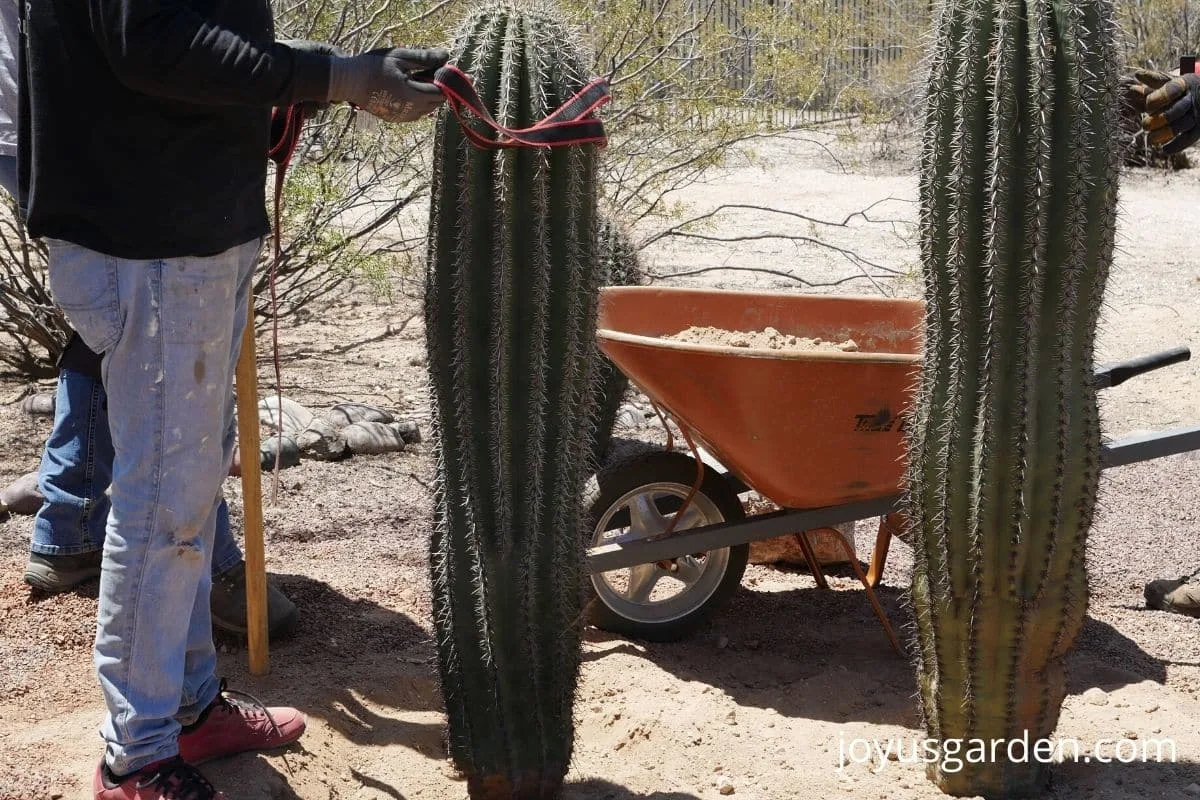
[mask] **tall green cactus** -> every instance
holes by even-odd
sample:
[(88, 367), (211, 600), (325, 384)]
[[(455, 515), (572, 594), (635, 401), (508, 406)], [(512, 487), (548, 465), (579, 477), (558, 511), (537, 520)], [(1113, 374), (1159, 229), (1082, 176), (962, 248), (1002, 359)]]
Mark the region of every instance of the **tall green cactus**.
[[(425, 307), (437, 472), (431, 576), (441, 687), (449, 720), (449, 749), (475, 800), (542, 800), (559, 796), (573, 749), (573, 705), (580, 659), (581, 574), (580, 497), (586, 469), (596, 377), (595, 316), (601, 272), (597, 256), (597, 145), (574, 145), (545, 149), (480, 150), (471, 145), (456, 119), (443, 111), (436, 127)], [(547, 5), (504, 3), (481, 7), (464, 21), (451, 48), (451, 60), (472, 79), (484, 104), (499, 124), (519, 130), (535, 124), (585, 86), (590, 76), (575, 35)]]
[(1096, 325), (1113, 253), (1118, 170), (1116, 28), (1111, 0), (959, 0), (942, 4), (931, 63), (920, 180), (922, 255), (926, 274), (924, 359), (910, 438), (906, 504), (916, 552), (912, 589), (916, 621), (921, 709), (927, 733), (965, 761), (973, 740), (1006, 740), (993, 757), (990, 749), (982, 763), (932, 762), (929, 776), (948, 794), (1010, 797), (1037, 792), (1047, 772), (1038, 758), (1006, 744), (1027, 734), (1030, 745), (1054, 732), (1065, 693), (1064, 659), (1083, 624), (1087, 603), (1085, 544), (1097, 495), (1101, 433), (1092, 375)]
[[(637, 250), (629, 235), (618, 222), (608, 216), (601, 216), (598, 237), (598, 257), (600, 261), (602, 285), (621, 286), (638, 285), (643, 282), (644, 276)], [(629, 379), (601, 352), (597, 355), (600, 360), (598, 394), (594, 415), (594, 426), (591, 450), (593, 469), (600, 469), (608, 457), (615, 420), (629, 386)]]

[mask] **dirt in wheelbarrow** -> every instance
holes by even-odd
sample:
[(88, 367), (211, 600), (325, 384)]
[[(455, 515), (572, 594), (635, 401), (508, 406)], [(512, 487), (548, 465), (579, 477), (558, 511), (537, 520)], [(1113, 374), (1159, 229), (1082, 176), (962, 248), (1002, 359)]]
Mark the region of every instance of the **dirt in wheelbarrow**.
[(800, 352), (815, 351), (858, 352), (859, 346), (853, 339), (837, 340), (827, 340), (817, 337), (806, 337), (783, 333), (772, 327), (754, 331), (734, 331), (708, 326), (692, 326), (682, 331), (662, 337), (669, 340), (697, 344), (727, 347), (763, 349)]
[[(682, 642), (653, 644), (587, 629), (576, 709), (575, 753), (566, 800), (828, 800), (930, 800), (942, 798), (908, 756), (920, 732), (911, 659), (896, 656), (850, 570), (833, 566), (827, 592), (802, 568), (751, 566), (730, 603), (708, 626)], [(249, 675), (244, 642), (219, 636), (219, 673), (268, 704), (294, 704), (308, 716), (308, 731), (287, 753), (248, 754), (207, 764), (202, 770), (234, 800), (466, 800), (466, 791), (444, 750), (445, 720), (435, 669), (427, 559), (431, 520), (432, 450), (420, 444), (402, 453), (302, 464), (282, 472), (277, 503), (265, 475), (268, 569), (302, 615), (294, 636), (271, 644), (269, 675)], [(1077, 742), (1082, 759), (1056, 767), (1046, 796), (1057, 800), (1183, 798), (1200, 778), (1200, 620), (1145, 609), (1141, 590), (1146, 581), (1200, 568), (1200, 458), (1176, 457), (1105, 473), (1099, 516), (1089, 539), (1090, 615), (1069, 662), (1069, 694), (1056, 736), (1066, 752)], [(103, 745), (97, 732), (105, 711), (92, 662), (97, 583), (51, 599), (33, 595), (20, 580), (33, 521), (19, 516), (0, 523), (0, 800), (83, 800)], [(1135, 171), (1123, 180), (1122, 246), (1105, 313), (1099, 358), (1114, 361), (1181, 344), (1200, 346), (1200, 268), (1195, 261), (1195, 212), (1177, 198), (1200, 193), (1200, 174)], [(316, 410), (346, 401), (374, 403), (429, 427), (420, 302), (398, 277), (396, 300), (359, 294), (281, 329), (284, 394)], [(916, 182), (911, 167), (857, 160), (830, 137), (821, 147), (796, 142), (761, 151), (770, 167), (738, 166), (688, 194), (700, 214), (722, 204), (759, 204), (768, 185), (775, 205), (801, 213), (843, 217), (880, 199), (895, 197), (877, 217), (915, 221)], [(744, 240), (725, 252), (694, 240), (665, 239), (646, 252), (647, 263), (660, 274), (732, 263), (795, 271), (812, 282), (838, 282), (858, 268), (838, 256), (758, 237), (757, 222), (731, 220), (717, 233)], [(1138, 379), (1103, 395), (1104, 422), (1109, 436), (1194, 423), (1200, 415), (1200, 363), (1192, 362)], [(26, 385), (19, 377), (0, 377), (0, 485), (36, 468), (50, 422), (26, 416), (9, 399)], [(896, 542), (879, 595), (887, 616), (905, 643), (911, 641), (912, 621), (904, 595), (912, 568), (908, 548)], [(895, 226), (854, 226), (835, 242), (877, 263), (901, 267), (917, 250), (896, 243)], [(625, 442), (661, 446), (665, 439), (648, 404), (616, 431)], [(715, 272), (673, 281), (785, 289), (798, 285), (770, 276)], [(275, 389), (268, 334), (260, 340), (260, 387)], [(239, 537), (241, 529), (241, 484), (224, 484)], [(867, 521), (856, 528), (857, 552), (866, 560), (875, 530)], [(906, 758), (894, 761), (867, 750), (903, 744)], [(834, 290), (874, 291), (861, 281)]]

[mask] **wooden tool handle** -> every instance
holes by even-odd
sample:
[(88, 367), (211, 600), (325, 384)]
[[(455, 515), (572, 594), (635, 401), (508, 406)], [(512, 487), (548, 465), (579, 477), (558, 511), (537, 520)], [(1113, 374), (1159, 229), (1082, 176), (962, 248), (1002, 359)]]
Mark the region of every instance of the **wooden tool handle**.
[(254, 323), (254, 305), (251, 297), (236, 373), (238, 433), (243, 496), (249, 671), (255, 675), (266, 675), (269, 671), (266, 578), (262, 498), (256, 357)]

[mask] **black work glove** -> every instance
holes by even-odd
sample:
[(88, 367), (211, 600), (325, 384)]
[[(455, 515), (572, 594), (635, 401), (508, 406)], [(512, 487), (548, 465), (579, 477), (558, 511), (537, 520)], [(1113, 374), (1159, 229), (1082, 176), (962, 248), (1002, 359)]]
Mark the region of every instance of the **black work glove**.
[(1149, 139), (1152, 144), (1161, 146), (1164, 153), (1171, 154), (1179, 152), (1200, 141), (1200, 74), (1186, 74), (1173, 78), (1147, 95), (1145, 112), (1142, 122), (1143, 128), (1149, 132)]
[(444, 101), (441, 90), (430, 81), (434, 72), (448, 61), (449, 53), (443, 49), (382, 48), (351, 57), (335, 57), (331, 59), (330, 88), (328, 98), (331, 102), (348, 102), (387, 122), (411, 122), (435, 112)]

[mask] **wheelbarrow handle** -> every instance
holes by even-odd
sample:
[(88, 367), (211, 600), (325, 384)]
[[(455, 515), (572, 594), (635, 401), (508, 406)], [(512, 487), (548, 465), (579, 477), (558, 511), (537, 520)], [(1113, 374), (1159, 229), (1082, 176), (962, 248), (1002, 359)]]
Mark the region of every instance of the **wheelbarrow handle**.
[(1117, 386), (1134, 377), (1154, 370), (1190, 360), (1191, 355), (1190, 348), (1178, 347), (1100, 368), (1094, 374), (1094, 384), (1097, 389), (1102, 389)]

